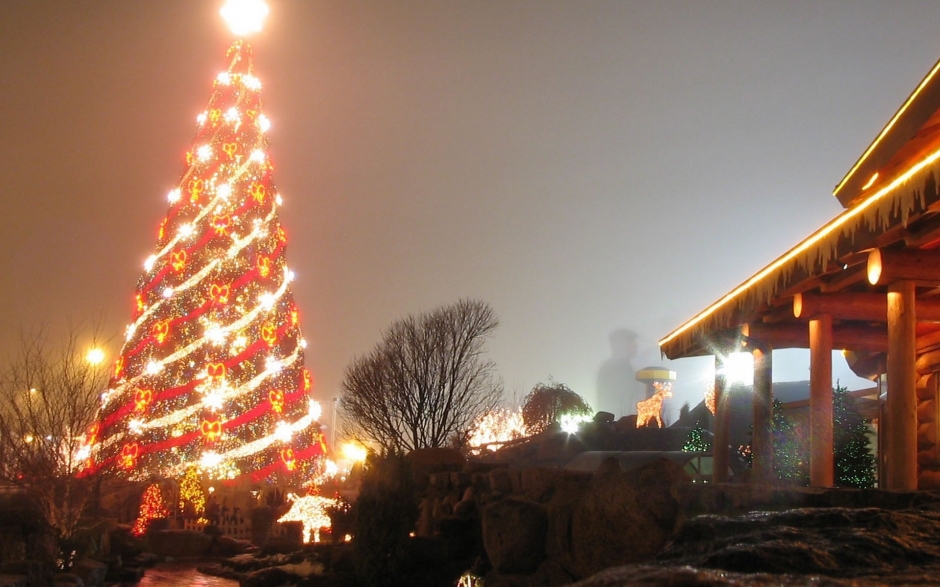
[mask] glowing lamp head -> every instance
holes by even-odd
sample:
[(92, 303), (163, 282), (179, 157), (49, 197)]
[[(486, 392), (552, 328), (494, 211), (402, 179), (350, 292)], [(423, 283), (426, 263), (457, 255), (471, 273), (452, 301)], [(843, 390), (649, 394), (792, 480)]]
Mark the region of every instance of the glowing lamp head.
[(105, 352), (103, 349), (95, 347), (88, 350), (86, 356), (86, 360), (89, 364), (94, 365), (99, 365), (104, 361), (105, 357)]
[(269, 11), (267, 4), (262, 0), (227, 0), (220, 13), (234, 34), (240, 37), (248, 36), (258, 32), (262, 29), (263, 23)]

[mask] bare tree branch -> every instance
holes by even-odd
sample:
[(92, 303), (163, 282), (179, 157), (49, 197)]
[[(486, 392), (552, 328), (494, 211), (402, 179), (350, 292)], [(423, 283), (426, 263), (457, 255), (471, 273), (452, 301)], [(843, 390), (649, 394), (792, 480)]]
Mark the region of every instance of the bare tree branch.
[(413, 450), (421, 447), (463, 446), (475, 419), (498, 406), (502, 396), (502, 386), (496, 376), (496, 364), (483, 358), (485, 340), (496, 330), (499, 321), (489, 305), (481, 301), (461, 300), (455, 304), (397, 321), (384, 332), (382, 340), (369, 355), (357, 358), (346, 370), (341, 406), (344, 412), (345, 432), (357, 438), (373, 441), (386, 450)]

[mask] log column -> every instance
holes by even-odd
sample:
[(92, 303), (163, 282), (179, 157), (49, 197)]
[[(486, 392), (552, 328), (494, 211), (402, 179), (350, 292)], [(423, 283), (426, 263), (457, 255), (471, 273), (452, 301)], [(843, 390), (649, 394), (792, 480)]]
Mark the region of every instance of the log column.
[(772, 411), (773, 396), (772, 387), (772, 349), (766, 348), (753, 350), (754, 366), (753, 389), (753, 436), (752, 441), (753, 459), (752, 463), (753, 481), (761, 484), (770, 483), (773, 479)]
[(729, 416), (730, 398), (727, 392), (726, 379), (721, 356), (715, 355), (715, 382), (714, 386), (716, 407), (714, 423), (713, 464), (713, 483), (728, 482), (729, 454), (728, 448), (730, 433), (730, 421)]
[(914, 307), (915, 301), (915, 282), (908, 280), (893, 282), (889, 287), (887, 296), (888, 304), (887, 310), (888, 332), (886, 423), (884, 432), (886, 436), (885, 473), (884, 488), (891, 490), (915, 490), (917, 486), (917, 421), (915, 329), (916, 319)]
[(814, 487), (830, 487), (834, 485), (832, 379), (832, 317), (828, 314), (822, 314), (809, 321), (810, 352), (810, 485)]

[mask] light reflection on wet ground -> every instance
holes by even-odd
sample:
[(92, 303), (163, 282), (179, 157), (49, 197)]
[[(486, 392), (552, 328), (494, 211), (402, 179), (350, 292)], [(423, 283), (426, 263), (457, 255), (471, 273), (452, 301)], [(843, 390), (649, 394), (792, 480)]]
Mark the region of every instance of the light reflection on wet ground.
[(162, 563), (147, 569), (144, 576), (137, 585), (143, 587), (238, 587), (238, 581), (201, 574), (196, 568), (199, 562), (193, 561), (178, 561), (169, 563)]

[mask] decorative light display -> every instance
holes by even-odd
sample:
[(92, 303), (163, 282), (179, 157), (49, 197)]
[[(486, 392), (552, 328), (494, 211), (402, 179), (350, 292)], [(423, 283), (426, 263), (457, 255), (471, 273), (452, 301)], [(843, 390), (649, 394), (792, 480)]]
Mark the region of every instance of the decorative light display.
[(682, 448), (683, 451), (688, 452), (707, 452), (711, 450), (711, 442), (705, 438), (705, 433), (704, 429), (700, 423), (697, 421), (695, 427), (691, 430), (687, 439)]
[(320, 495), (308, 495), (300, 497), (290, 492), (287, 499), (291, 504), (290, 508), (277, 522), (285, 522), (298, 521), (303, 523), (303, 543), (320, 542), (320, 530), (331, 528), (331, 520), (327, 512), (329, 507), (342, 507), (343, 501), (338, 498), (327, 498)]
[(714, 384), (709, 384), (706, 389), (704, 401), (707, 408), (712, 415), (716, 415), (717, 403), (717, 399)]
[(180, 511), (185, 514), (187, 504), (191, 504), (193, 514), (201, 520), (205, 511), (206, 499), (202, 487), (198, 470), (194, 465), (187, 469), (180, 483), (179, 492), (180, 499), (179, 504)]
[[(273, 182), (273, 166), (266, 154), (269, 119), (262, 114), (259, 79), (253, 74), (251, 46), (240, 39), (227, 50), (228, 68), (216, 78), (207, 109), (198, 117), (198, 127), (178, 185), (169, 193), (169, 211), (158, 229), (156, 251), (147, 258), (134, 297), (134, 313), (108, 389), (102, 396), (99, 433), (93, 451), (95, 468), (115, 468), (134, 480), (156, 475), (179, 477), (195, 464), (212, 478), (233, 478), (250, 473), (256, 481), (280, 474), (307, 474), (307, 463), (327, 450), (318, 422), (321, 407), (309, 398), (311, 376), (304, 368), (304, 341), (289, 284), (294, 275), (286, 266), (286, 235), (277, 218), (282, 199)], [(243, 0), (249, 12), (266, 13), (258, 1)]]
[(152, 519), (163, 519), (169, 517), (169, 512), (165, 505), (160, 488), (158, 484), (151, 484), (145, 491), (142, 497), (139, 512), (139, 516), (136, 520), (132, 528), (132, 533), (137, 536), (143, 535)]
[(664, 422), (662, 418), (662, 408), (664, 399), (672, 396), (671, 390), (672, 382), (667, 381), (661, 382), (657, 381), (652, 384), (655, 390), (655, 394), (649, 398), (641, 401), (637, 403), (637, 427), (649, 426), (651, 422), (656, 421), (657, 427), (664, 428)]
[(525, 437), (526, 435), (521, 409), (515, 410), (500, 408), (487, 413), (477, 419), (474, 423), (468, 442), (471, 454), (479, 454), (485, 450), (495, 451), (501, 445), (509, 441)]

